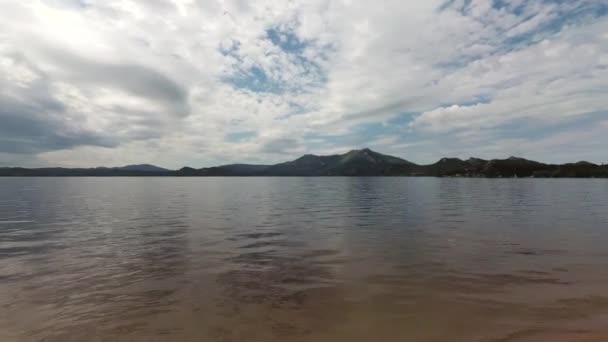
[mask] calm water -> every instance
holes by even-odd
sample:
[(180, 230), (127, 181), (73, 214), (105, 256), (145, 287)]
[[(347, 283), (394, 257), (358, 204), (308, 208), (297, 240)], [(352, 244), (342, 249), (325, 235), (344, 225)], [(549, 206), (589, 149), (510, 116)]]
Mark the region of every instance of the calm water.
[(540, 341), (608, 341), (608, 180), (591, 180), (383, 178), (0, 178), (0, 341)]

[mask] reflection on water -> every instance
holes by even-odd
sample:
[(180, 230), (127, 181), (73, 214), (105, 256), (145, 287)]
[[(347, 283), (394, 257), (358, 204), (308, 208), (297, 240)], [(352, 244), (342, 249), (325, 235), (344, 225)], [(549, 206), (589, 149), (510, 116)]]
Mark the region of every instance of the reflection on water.
[(0, 178), (0, 341), (360, 341), (383, 340), (434, 341), (608, 341), (608, 253), (605, 248), (608, 235), (608, 182), (604, 180), (505, 180), (410, 178), (70, 178)]

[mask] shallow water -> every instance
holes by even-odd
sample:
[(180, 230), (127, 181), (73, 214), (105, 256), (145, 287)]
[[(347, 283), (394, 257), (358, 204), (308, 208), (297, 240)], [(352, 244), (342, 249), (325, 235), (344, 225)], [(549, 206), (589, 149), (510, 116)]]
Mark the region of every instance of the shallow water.
[(546, 341), (608, 341), (608, 180), (381, 178), (0, 178), (0, 341)]

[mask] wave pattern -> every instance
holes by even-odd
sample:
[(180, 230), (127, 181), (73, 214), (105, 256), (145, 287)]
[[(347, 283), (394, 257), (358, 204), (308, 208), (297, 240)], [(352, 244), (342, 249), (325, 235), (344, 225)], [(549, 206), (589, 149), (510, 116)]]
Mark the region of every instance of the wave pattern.
[(606, 337), (608, 316), (608, 254), (604, 245), (608, 236), (608, 182), (604, 180), (383, 178), (13, 178), (0, 181), (0, 341), (356, 341), (385, 340), (444, 341), (570, 341)]

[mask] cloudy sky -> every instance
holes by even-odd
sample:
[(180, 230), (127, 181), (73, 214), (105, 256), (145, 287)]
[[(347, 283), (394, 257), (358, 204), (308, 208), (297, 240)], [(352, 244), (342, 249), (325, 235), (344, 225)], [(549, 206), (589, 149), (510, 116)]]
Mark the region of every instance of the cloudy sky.
[(200, 167), (233, 162), (276, 162), (295, 158), (304, 153), (329, 154), (365, 147), (420, 163), (431, 163), (444, 156), (502, 158), (514, 155), (550, 162), (579, 161), (608, 162), (608, 3), (604, 0), (376, 0), (259, 0), (103, 0), (0, 0), (0, 166), (87, 166), (150, 163), (172, 168), (185, 165)]

